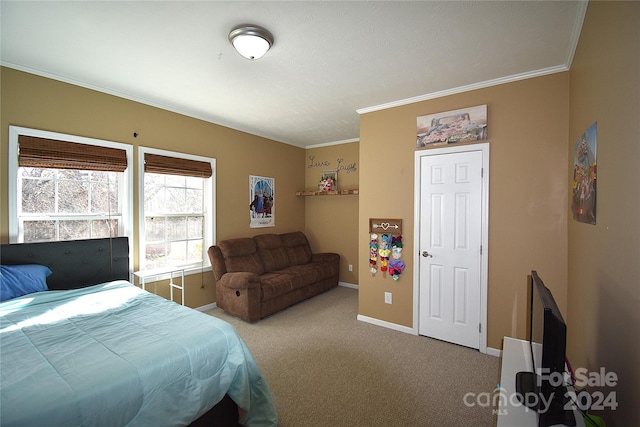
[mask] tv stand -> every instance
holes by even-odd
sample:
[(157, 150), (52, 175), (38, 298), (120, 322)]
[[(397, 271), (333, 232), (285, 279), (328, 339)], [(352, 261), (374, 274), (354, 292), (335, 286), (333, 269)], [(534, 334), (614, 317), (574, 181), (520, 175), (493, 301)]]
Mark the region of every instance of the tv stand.
[[(516, 378), (519, 372), (530, 370), (531, 364), (531, 354), (528, 341), (521, 340), (508, 337), (504, 337), (501, 366), (500, 387), (500, 397), (497, 407), (493, 408), (498, 413), (497, 422), (497, 427), (537, 427), (537, 414), (535, 409), (530, 409), (519, 401), (516, 397)], [(576, 427), (585, 427), (583, 418), (579, 411), (574, 410), (574, 415), (576, 422)], [(530, 379), (525, 376), (519, 379), (526, 381)], [(535, 388), (535, 381), (533, 385)]]

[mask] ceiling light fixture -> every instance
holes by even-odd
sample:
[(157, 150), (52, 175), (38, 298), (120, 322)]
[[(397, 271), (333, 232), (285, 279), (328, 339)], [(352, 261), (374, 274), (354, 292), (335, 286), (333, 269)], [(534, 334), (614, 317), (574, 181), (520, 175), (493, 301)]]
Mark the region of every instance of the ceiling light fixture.
[(228, 36), (229, 40), (240, 55), (251, 60), (258, 59), (266, 53), (272, 45), (274, 41), (273, 36), (268, 30), (256, 25), (241, 25), (232, 29)]

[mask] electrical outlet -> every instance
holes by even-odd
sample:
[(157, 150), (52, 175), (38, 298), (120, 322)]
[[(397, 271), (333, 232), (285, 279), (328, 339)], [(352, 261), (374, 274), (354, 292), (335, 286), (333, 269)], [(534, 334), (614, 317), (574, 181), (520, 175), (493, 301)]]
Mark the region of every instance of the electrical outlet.
[(388, 304), (392, 304), (392, 293), (390, 292), (385, 292), (385, 303)]
[(351, 264), (348, 265), (348, 269), (351, 273), (353, 270), (353, 265)]

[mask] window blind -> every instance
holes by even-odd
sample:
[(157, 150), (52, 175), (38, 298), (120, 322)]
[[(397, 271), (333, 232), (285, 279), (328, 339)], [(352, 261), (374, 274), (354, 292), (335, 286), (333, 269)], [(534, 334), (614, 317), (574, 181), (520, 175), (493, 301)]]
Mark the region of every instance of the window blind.
[(209, 162), (165, 156), (155, 154), (145, 153), (145, 162), (144, 171), (148, 173), (168, 174), (193, 177), (208, 178), (212, 176), (212, 168)]
[(18, 164), (22, 167), (31, 167), (104, 171), (123, 172), (127, 169), (126, 151), (121, 149), (108, 147), (63, 141), (23, 135), (19, 135), (18, 141), (19, 145)]

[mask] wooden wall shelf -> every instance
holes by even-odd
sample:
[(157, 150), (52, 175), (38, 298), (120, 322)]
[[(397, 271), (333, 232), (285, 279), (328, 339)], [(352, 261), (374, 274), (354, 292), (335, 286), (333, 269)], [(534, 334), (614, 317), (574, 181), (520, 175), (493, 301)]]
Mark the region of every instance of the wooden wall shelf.
[(341, 190), (319, 191), (300, 191), (296, 192), (296, 196), (313, 196), (336, 195), (359, 195), (359, 189), (352, 189), (350, 190)]

